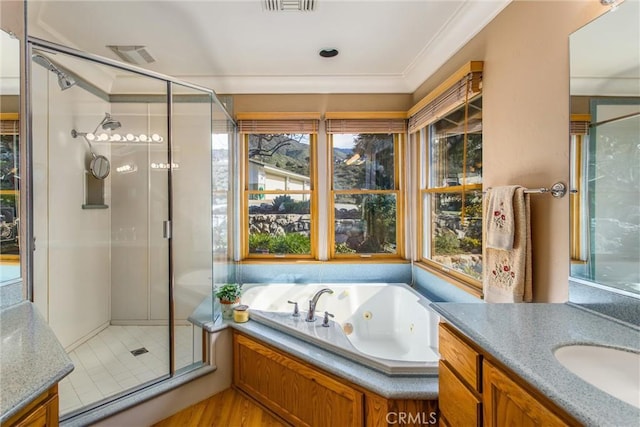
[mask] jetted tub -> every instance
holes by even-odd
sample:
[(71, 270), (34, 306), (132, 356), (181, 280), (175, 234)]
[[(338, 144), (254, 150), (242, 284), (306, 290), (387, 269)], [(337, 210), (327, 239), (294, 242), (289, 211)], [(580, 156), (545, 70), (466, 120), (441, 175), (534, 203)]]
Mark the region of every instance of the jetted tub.
[[(243, 288), (242, 303), (249, 305), (251, 319), (320, 346), (345, 357), (389, 375), (437, 375), (439, 355), (437, 348), (437, 329), (439, 316), (427, 306), (430, 301), (403, 283), (363, 283), (359, 284), (245, 284)], [(320, 296), (316, 306), (314, 323), (305, 321), (311, 298), (322, 288), (330, 288), (334, 294), (326, 293)], [(322, 327), (325, 310), (334, 315), (330, 320), (329, 327)], [(292, 316), (294, 306), (287, 301), (298, 301), (300, 317)]]

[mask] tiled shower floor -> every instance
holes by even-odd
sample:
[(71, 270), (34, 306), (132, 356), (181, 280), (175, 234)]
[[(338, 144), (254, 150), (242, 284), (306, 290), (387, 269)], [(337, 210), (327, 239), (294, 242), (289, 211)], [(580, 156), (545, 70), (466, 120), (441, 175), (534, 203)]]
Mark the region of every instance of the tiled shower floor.
[[(111, 325), (69, 353), (76, 369), (59, 383), (60, 415), (65, 414), (168, 373), (169, 369), (168, 330), (167, 326), (117, 326)], [(193, 356), (192, 326), (177, 326), (175, 335), (176, 349), (175, 365), (177, 370), (201, 359), (201, 354)], [(148, 352), (135, 356), (130, 351), (145, 348)]]

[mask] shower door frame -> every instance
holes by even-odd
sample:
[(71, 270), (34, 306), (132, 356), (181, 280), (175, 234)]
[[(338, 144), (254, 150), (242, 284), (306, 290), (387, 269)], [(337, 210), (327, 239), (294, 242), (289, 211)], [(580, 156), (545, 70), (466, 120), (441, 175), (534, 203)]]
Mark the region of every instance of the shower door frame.
[[(208, 95), (213, 103), (217, 104), (231, 123), (235, 122), (212, 89), (193, 84), (158, 73), (64, 46), (34, 37), (27, 36), (25, 46), (25, 95), (26, 117), (24, 153), (25, 162), (23, 188), (22, 187), (24, 208), (28, 219), (25, 226), (23, 275), (26, 279), (26, 295), (28, 300), (34, 302), (34, 254), (35, 248), (33, 212), (33, 163), (32, 111), (31, 56), (34, 48), (52, 52), (59, 52), (70, 56), (160, 81), (166, 82), (167, 110), (167, 158), (169, 166), (173, 164), (172, 152), (173, 148), (172, 122), (173, 118), (173, 84), (200, 91)], [(168, 241), (168, 304), (169, 340), (169, 373), (153, 380), (152, 385), (175, 377), (175, 307), (174, 294), (175, 280), (174, 276), (172, 223), (174, 210), (173, 201), (173, 167), (168, 167), (167, 172), (167, 200), (168, 204), (167, 217), (168, 227), (165, 227), (164, 236)], [(202, 362), (207, 364), (209, 357), (207, 349), (203, 348), (204, 353)], [(101, 402), (102, 405), (120, 397), (119, 395), (114, 395)], [(148, 383), (141, 387), (133, 387), (131, 391), (146, 387)], [(213, 122), (213, 117), (211, 117), (211, 127)], [(213, 270), (213, 260), (210, 268)]]

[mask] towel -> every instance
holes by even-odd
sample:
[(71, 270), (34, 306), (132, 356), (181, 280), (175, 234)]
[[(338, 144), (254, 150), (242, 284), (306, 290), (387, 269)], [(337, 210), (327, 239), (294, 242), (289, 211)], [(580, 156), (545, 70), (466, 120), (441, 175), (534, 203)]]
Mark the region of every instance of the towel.
[(514, 234), (514, 223), (513, 198), (515, 190), (520, 186), (505, 186), (488, 189), (486, 194), (487, 208), (486, 213), (487, 222), (486, 227), (487, 233), (486, 246), (495, 249), (511, 250), (513, 248)]
[[(530, 210), (529, 195), (524, 192), (525, 188), (519, 187), (514, 189), (512, 203), (509, 203), (513, 212), (513, 221), (514, 235), (511, 249), (497, 249), (485, 244), (483, 256), (483, 289), (485, 301), (490, 303), (513, 302), (532, 302), (532, 274), (531, 251)], [(485, 200), (485, 211), (488, 216), (495, 216), (495, 210), (488, 210), (490, 201), (488, 196)], [(485, 239), (489, 231), (487, 226), (485, 230)]]

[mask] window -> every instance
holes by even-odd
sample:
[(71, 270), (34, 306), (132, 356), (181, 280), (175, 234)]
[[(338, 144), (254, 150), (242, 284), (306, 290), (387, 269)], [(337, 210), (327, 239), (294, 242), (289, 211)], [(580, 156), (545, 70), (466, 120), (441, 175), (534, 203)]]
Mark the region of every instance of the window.
[(17, 114), (3, 113), (0, 116), (0, 156), (1, 162), (0, 175), (0, 287), (3, 282), (9, 283), (19, 280), (21, 276), (20, 265), (19, 228), (20, 200), (20, 173), (19, 124)]
[(444, 90), (413, 115), (410, 120), (410, 129), (420, 134), (412, 139), (420, 142), (420, 156), (418, 168), (420, 178), (419, 201), (418, 205), (420, 219), (418, 244), (420, 260), (429, 266), (476, 290), (481, 288), (482, 272), (482, 105), (480, 71), (466, 70), (456, 84)]
[(314, 158), (318, 119), (289, 120), (250, 120), (243, 118), (239, 120), (240, 130), (244, 137), (244, 209), (243, 258), (312, 258), (315, 254), (315, 198), (314, 187), (315, 167)]
[(331, 189), (330, 208), (333, 215), (330, 222), (331, 229), (329, 245), (332, 258), (349, 257), (399, 257), (402, 253), (401, 235), (402, 201), (401, 195), (400, 152), (406, 125), (405, 119), (387, 120), (342, 120), (330, 119), (327, 123), (329, 138), (331, 170)]

